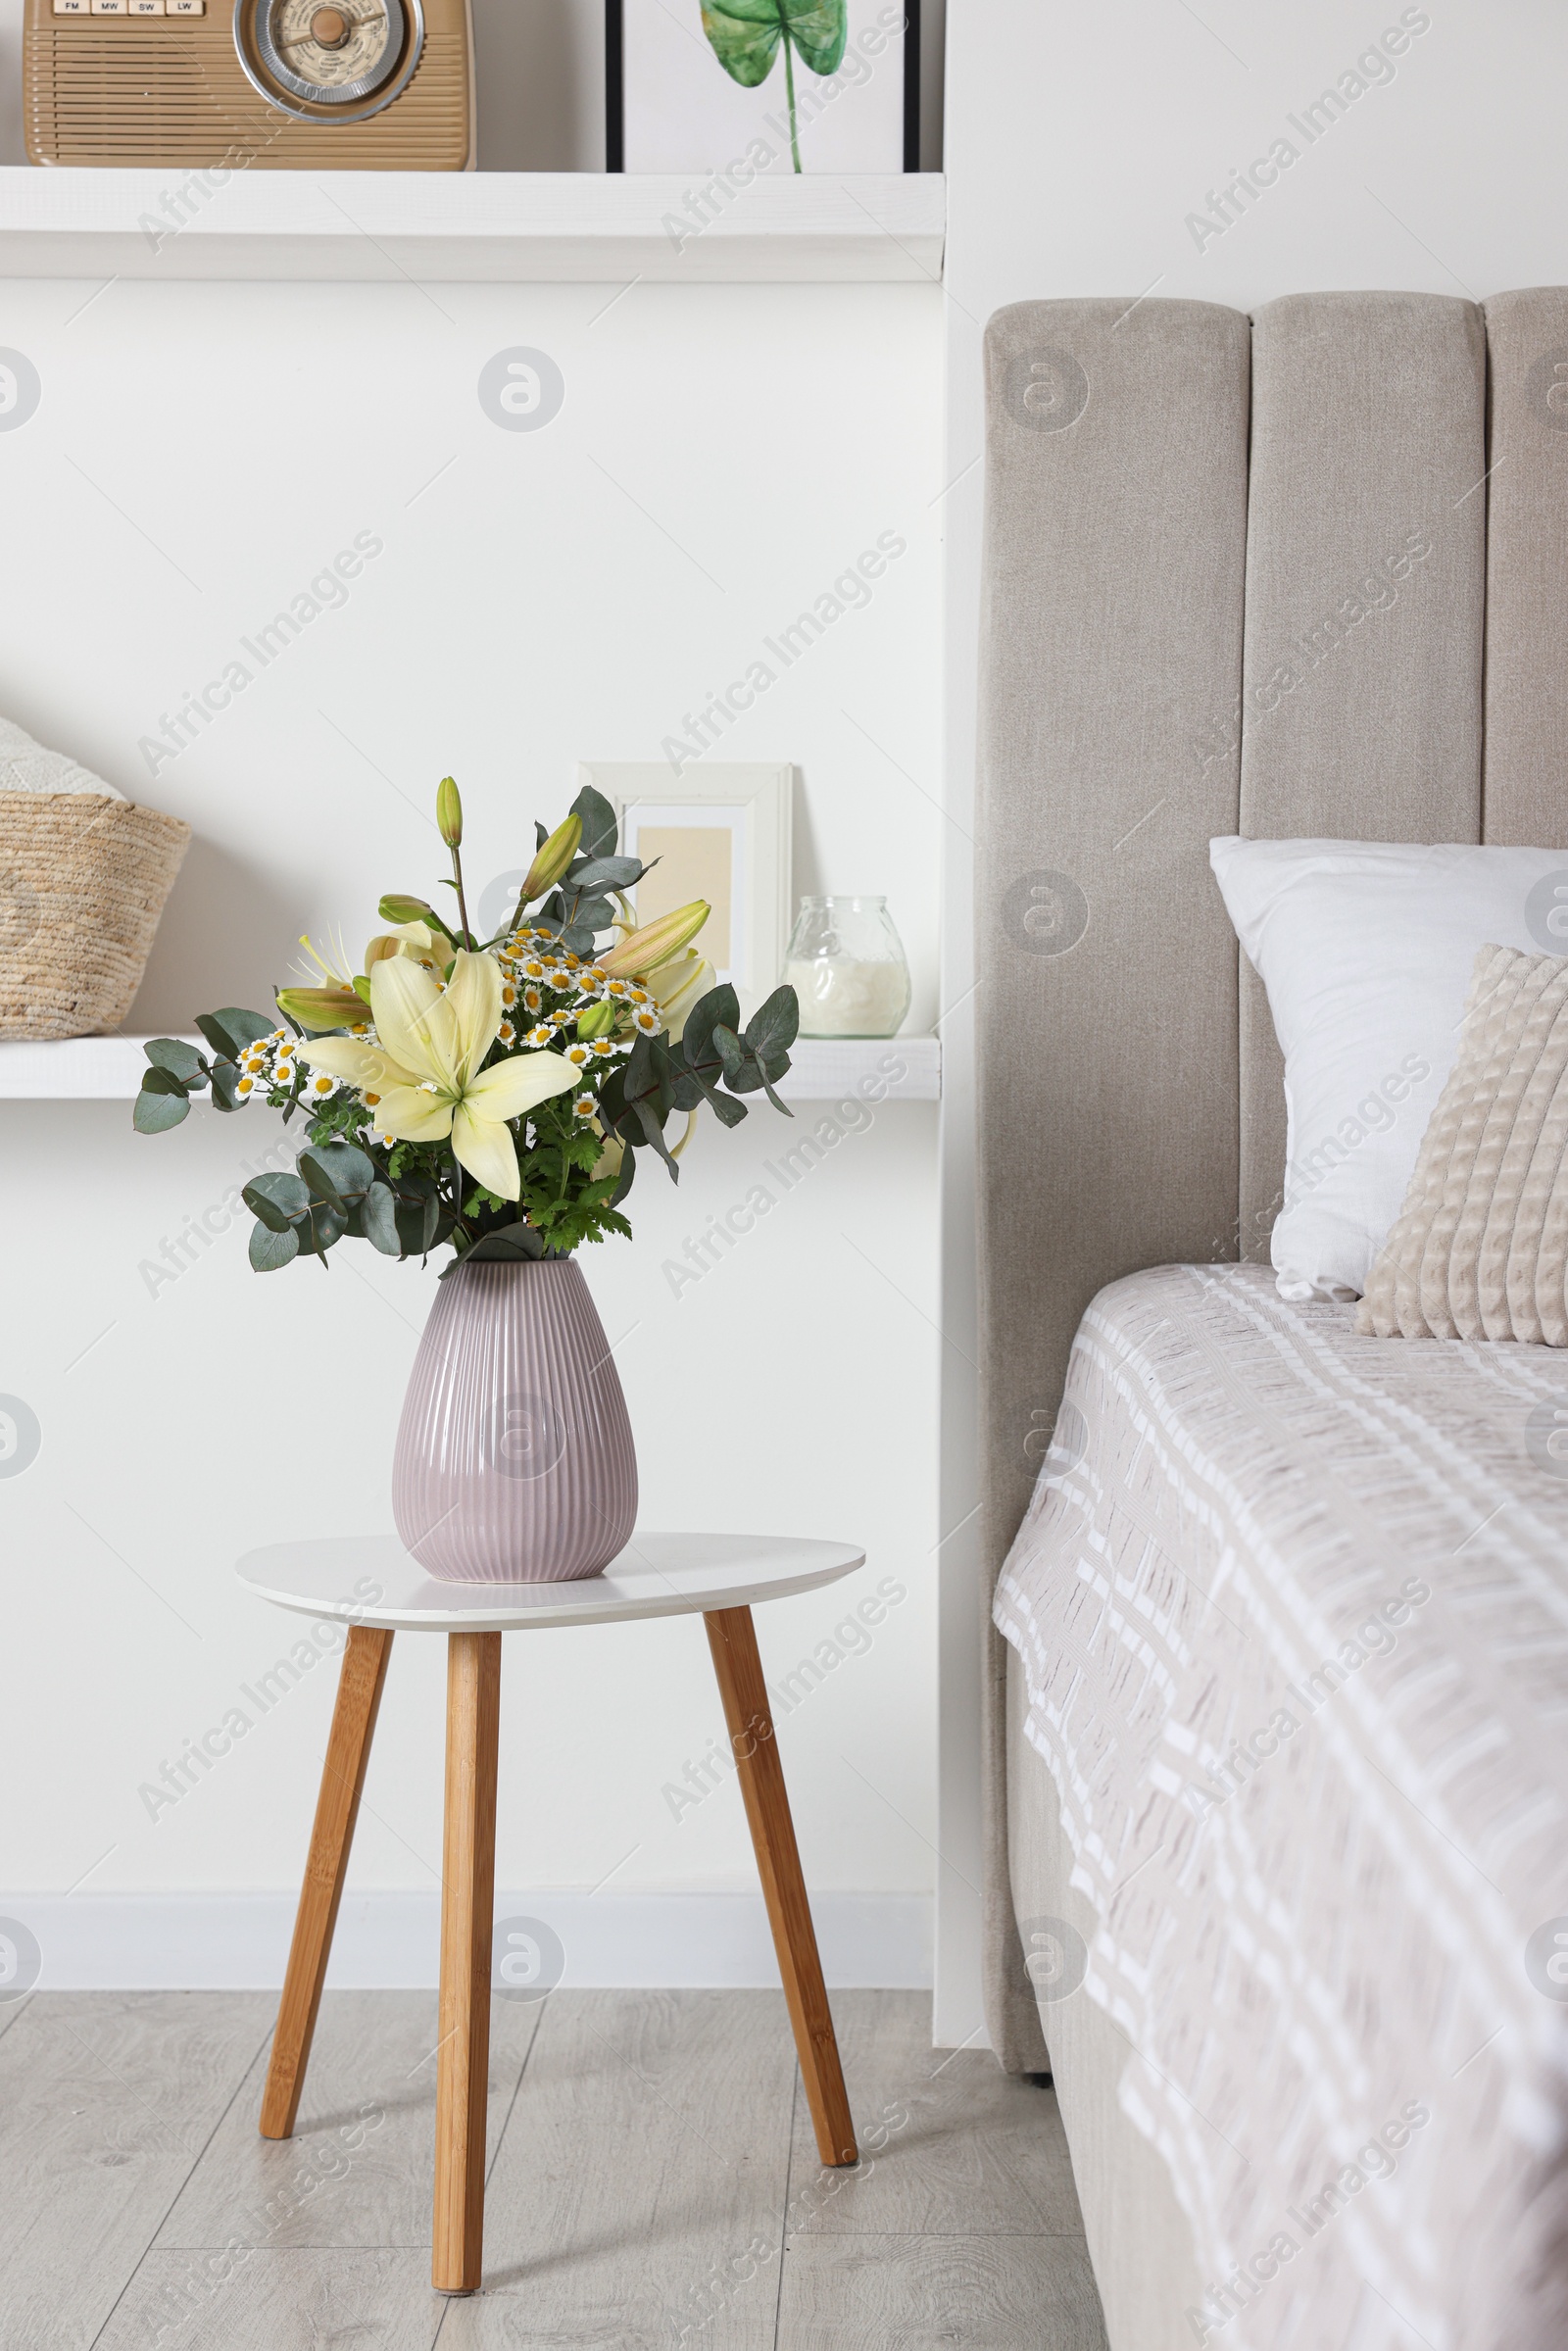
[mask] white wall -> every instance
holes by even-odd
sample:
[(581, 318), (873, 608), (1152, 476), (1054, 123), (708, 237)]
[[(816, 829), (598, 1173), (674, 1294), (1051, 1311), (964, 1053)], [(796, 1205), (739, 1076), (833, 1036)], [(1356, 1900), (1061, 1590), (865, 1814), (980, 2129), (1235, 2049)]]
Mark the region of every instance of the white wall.
[[(384, 887), (428, 889), (441, 871), (430, 795), (447, 769), (464, 785), (473, 878), (509, 867), (572, 796), (578, 758), (658, 759), (661, 738), (887, 529), (907, 541), (865, 609), (848, 613), (724, 739), (721, 757), (799, 762), (797, 889), (885, 889), (916, 965), (915, 1027), (935, 1006), (940, 711), (940, 315), (934, 288), (502, 288), (37, 283), (0, 289), (0, 339), (30, 356), (44, 384), (38, 414), (0, 441), (0, 710), (196, 829), (130, 1028), (175, 1026), (285, 977), (298, 932), (341, 924), (357, 950)], [(163, 1249), (230, 1189), (277, 1131), (265, 1109), (138, 1139), (125, 1104), (4, 1105), (0, 1113), (0, 1387), (37, 1412), (43, 1449), (0, 1490), (7, 1640), (0, 1653), (0, 1732), (13, 1797), (0, 1832), (0, 1912), (80, 1888), (35, 1910), (53, 1975), (276, 1976), (287, 1906), (161, 1914), (158, 1896), (293, 1891), (332, 1696), (323, 1665), (178, 1803), (151, 1817), (137, 1791), (298, 1638), (298, 1627), (236, 1588), (234, 1555), (295, 1533), (384, 1528), (395, 1415), (434, 1278), (345, 1245), (329, 1268), (251, 1275), (242, 1219), (170, 1280)], [(906, 1104), (847, 1135), (723, 1263), (675, 1297), (663, 1262), (821, 1110), (703, 1134), (675, 1190), (645, 1170), (630, 1202), (638, 1240), (586, 1253), (640, 1438), (645, 1523), (857, 1536), (906, 1595), (787, 1720), (781, 1737), (808, 1870), (845, 1973), (918, 1977), (933, 1801), (936, 1357), (935, 1117)], [(507, 1644), (499, 1877), (509, 1896), (610, 1883), (604, 1898), (755, 1886), (737, 1792), (722, 1789), (675, 1822), (662, 1792), (722, 1729), (700, 1625), (685, 1622), (514, 1639)], [(413, 1902), (429, 1973), (441, 1792), (441, 1643), (400, 1635), (357, 1847), (354, 1884)], [(154, 777), (137, 745), (361, 531), (385, 543), (351, 590)], [(516, 343), (551, 352), (567, 384), (560, 416), (535, 434), (497, 430), (475, 398), (484, 360)], [(785, 1673), (843, 1622), (861, 1586), (771, 1607), (759, 1625), (769, 1672)], [(658, 1910), (629, 1905), (592, 1962), (610, 1980), (637, 1981)], [(701, 1969), (699, 1923), (661, 1967)]]
[[(949, 20), (945, 159), (949, 184), (948, 499), (948, 843), (944, 1125), (946, 1386), (942, 1527), (960, 1531), (944, 1547), (942, 1851), (947, 1861), (939, 1935), (937, 2037), (957, 2040), (979, 2027), (973, 1854), (978, 1838), (978, 1612), (974, 1604), (972, 1380), (957, 1350), (974, 1351), (968, 1079), (971, 1054), (970, 954), (974, 665), (980, 556), (981, 330), (997, 306), (1033, 297), (1158, 295), (1251, 307), (1280, 294), (1317, 288), (1409, 288), (1481, 297), (1505, 287), (1568, 280), (1568, 229), (1557, 182), (1562, 96), (1568, 84), (1568, 18), (1549, 0), (1465, 0), (1402, 13), (1430, 20), (1384, 77), (1310, 146), (1289, 123), (1402, 16), (1394, 0), (1315, 0), (1310, 8), (1282, 9), (1271, 0), (1131, 0), (1092, 7), (1027, 0), (970, 0)], [(1282, 134), (1299, 151), (1272, 188), (1220, 235), (1193, 234), (1186, 217)]]

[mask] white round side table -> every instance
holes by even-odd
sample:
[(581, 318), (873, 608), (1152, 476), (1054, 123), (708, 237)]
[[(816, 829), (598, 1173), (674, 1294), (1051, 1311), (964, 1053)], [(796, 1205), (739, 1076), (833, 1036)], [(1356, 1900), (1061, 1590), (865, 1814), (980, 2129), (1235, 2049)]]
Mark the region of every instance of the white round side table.
[(760, 1537), (640, 1533), (601, 1575), (572, 1583), (508, 1586), (452, 1584), (430, 1579), (391, 1537), (324, 1540), (269, 1546), (244, 1556), (236, 1572), (259, 1595), (314, 1618), (346, 1620), (349, 1629), (262, 2109), (262, 2134), (286, 2139), (294, 2130), (394, 1630), (444, 1632), (449, 1638), (432, 2284), (445, 2293), (474, 2292), (481, 2277), (502, 1633), (698, 1612), (704, 1615), (822, 2165), (855, 2164), (857, 2146), (752, 1619), (752, 1603), (828, 1585), (861, 1566), (865, 1553), (844, 1543)]

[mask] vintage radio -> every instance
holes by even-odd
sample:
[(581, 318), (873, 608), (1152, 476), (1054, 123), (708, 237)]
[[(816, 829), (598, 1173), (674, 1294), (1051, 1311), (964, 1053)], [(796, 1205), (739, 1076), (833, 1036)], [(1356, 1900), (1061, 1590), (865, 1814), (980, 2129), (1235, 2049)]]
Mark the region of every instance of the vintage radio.
[(464, 170), (473, 163), (473, 76), (470, 0), (27, 0), (23, 50), (26, 154), (34, 164), (106, 167), (166, 166), (321, 170)]

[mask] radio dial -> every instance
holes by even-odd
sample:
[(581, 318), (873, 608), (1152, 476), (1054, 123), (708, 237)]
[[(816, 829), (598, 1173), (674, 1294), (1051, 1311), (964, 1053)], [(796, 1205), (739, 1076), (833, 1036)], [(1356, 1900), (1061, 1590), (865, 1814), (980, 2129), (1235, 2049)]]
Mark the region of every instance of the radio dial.
[(317, 108), (342, 110), (339, 119), (359, 119), (378, 111), (409, 83), (424, 42), (421, 0), (339, 0), (324, 7), (319, 0), (240, 0), (235, 15), (235, 40), (241, 64), (260, 93), (281, 111), (299, 116)]

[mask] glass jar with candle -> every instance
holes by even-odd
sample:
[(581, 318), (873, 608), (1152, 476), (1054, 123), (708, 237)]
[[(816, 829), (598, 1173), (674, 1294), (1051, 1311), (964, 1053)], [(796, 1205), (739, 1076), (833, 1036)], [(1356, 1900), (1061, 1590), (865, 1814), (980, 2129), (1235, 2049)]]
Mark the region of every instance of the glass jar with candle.
[(800, 1004), (800, 1034), (805, 1037), (882, 1038), (896, 1034), (909, 1006), (911, 989), (904, 948), (881, 896), (804, 897), (787, 952), (784, 980), (796, 989)]

